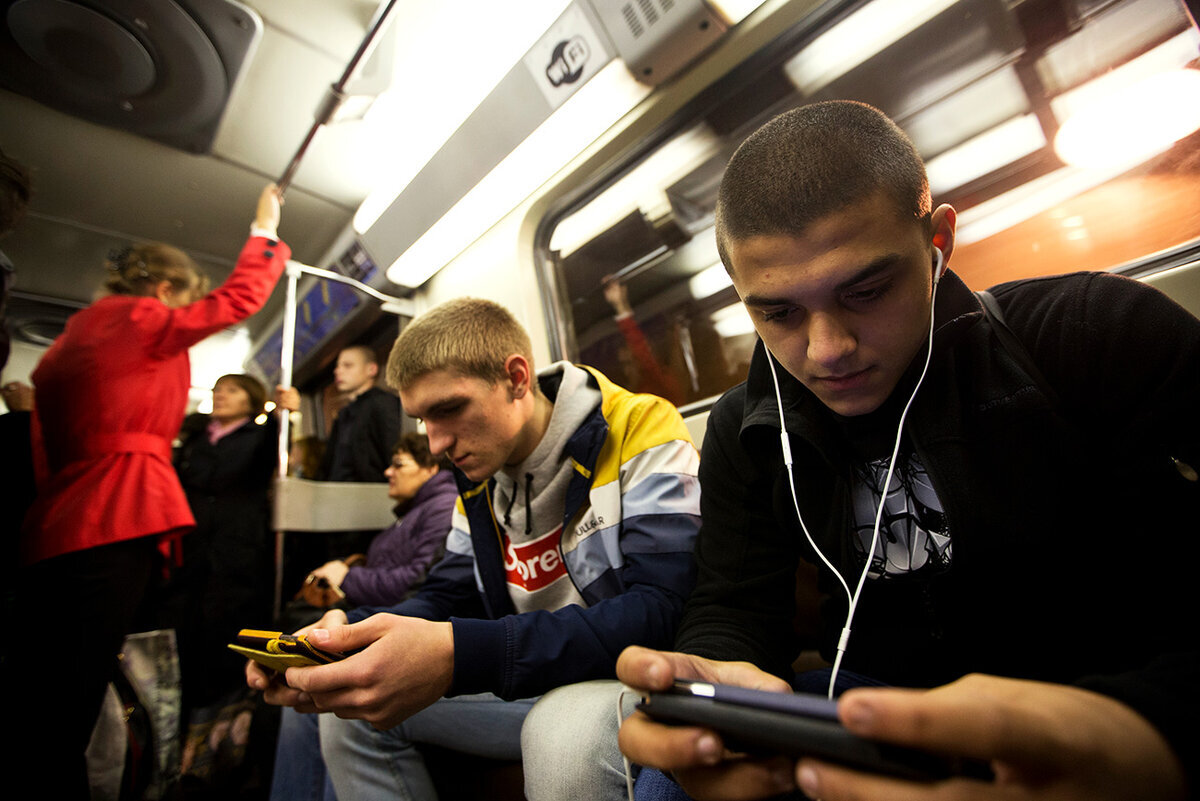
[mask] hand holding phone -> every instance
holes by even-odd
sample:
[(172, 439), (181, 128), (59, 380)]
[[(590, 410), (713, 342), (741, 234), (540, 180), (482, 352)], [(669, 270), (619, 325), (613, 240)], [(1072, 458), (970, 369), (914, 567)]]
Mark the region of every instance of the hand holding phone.
[(344, 654), (323, 650), (309, 643), (305, 634), (285, 634), (278, 632), (244, 629), (236, 636), (236, 642), (228, 645), (229, 648), (270, 669), (283, 673), (289, 667), (309, 666), (328, 664), (343, 659)]

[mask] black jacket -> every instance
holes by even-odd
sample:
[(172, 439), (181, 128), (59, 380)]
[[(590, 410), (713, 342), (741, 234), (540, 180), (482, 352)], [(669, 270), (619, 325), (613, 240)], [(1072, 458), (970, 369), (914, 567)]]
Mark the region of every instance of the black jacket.
[[(1194, 775), (1198, 749), (1188, 711), (1200, 708), (1198, 656), (1190, 620), (1189, 543), (1194, 533), (1200, 485), (1183, 477), (1172, 459), (1200, 466), (1200, 322), (1152, 288), (1110, 274), (1079, 274), (1009, 283), (992, 289), (1007, 319), (1050, 386), (1048, 393), (997, 340), (976, 298), (950, 273), (939, 290), (932, 364), (906, 424), (907, 436), (926, 467), (944, 509), (953, 544), (953, 563), (949, 571), (866, 582), (843, 668), (899, 685), (937, 686), (971, 671), (1082, 684), (1132, 705), (1164, 731)], [(797, 524), (780, 451), (778, 411), (760, 343), (746, 381), (720, 398), (710, 417), (700, 465), (703, 522), (697, 545), (698, 580), (677, 639), (678, 649), (716, 659), (747, 660), (784, 677), (802, 644), (794, 628), (797, 560), (817, 562)], [(801, 511), (817, 543), (853, 583), (862, 567), (845, 534), (850, 528), (850, 462), (841, 427), (811, 393), (781, 370), (782, 388)], [(830, 659), (847, 603), (828, 571), (822, 568), (819, 649)]]
[(205, 705), (238, 685), (243, 664), (225, 646), (241, 628), (268, 628), (272, 615), (274, 534), (271, 529), (269, 494), (277, 466), (278, 426), (272, 414), (262, 426), (250, 421), (212, 444), (207, 435), (208, 416), (197, 415), (186, 420), (174, 464), (196, 520), (196, 528), (182, 539), (183, 564), (173, 575), (159, 606), (164, 624), (177, 628), (185, 692), (191, 705)]
[(376, 387), (372, 387), (358, 396), (339, 411), (332, 427), (322, 461), (319, 477), (326, 481), (385, 482), (384, 471), (389, 465), (393, 451), (401, 432), (401, 404), (397, 397)]

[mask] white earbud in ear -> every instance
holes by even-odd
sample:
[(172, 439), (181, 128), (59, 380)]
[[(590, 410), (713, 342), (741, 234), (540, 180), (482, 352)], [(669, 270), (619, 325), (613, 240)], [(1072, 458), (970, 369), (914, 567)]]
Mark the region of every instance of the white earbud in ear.
[(944, 254), (940, 248), (934, 248), (934, 258), (935, 262), (933, 280), (933, 286), (936, 287), (943, 273), (944, 259)]

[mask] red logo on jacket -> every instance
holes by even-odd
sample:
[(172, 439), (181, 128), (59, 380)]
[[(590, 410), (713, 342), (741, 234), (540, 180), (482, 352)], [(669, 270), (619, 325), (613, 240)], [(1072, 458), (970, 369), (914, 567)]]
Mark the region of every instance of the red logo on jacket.
[(559, 549), (563, 527), (560, 526), (553, 531), (535, 540), (517, 545), (510, 542), (506, 544), (505, 563), (508, 583), (519, 587), (530, 593), (544, 588), (566, 575), (567, 571)]

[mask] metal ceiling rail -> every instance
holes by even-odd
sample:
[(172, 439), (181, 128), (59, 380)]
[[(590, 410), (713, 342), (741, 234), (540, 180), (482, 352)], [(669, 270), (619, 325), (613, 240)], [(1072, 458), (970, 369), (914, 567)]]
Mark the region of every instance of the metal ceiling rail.
[(345, 87), (385, 23), (397, 1), (389, 0), (384, 7), (383, 5), (370, 24), (367, 32), (338, 81), (330, 86), (322, 104), (314, 115), (315, 119), (307, 134), (276, 184), (281, 196), (286, 192), (304, 155), (321, 127), (330, 122), (347, 97)]

